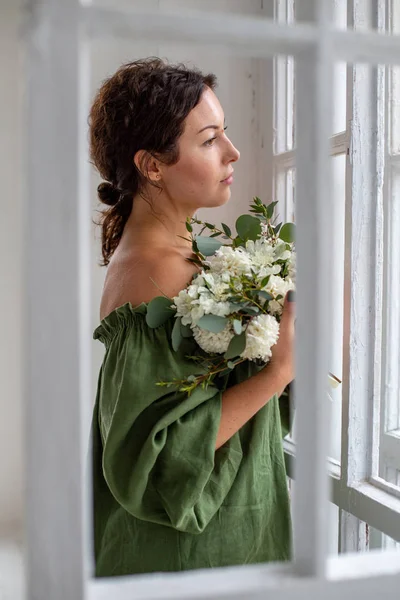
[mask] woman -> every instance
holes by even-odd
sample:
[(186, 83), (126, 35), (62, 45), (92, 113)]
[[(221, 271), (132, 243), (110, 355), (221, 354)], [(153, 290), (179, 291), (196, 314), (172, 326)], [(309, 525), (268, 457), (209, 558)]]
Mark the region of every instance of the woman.
[(200, 208), (221, 206), (229, 202), (233, 169), (240, 155), (225, 133), (223, 110), (215, 94), (216, 76), (168, 64), (154, 58), (123, 65), (98, 91), (90, 113), (91, 159), (106, 182), (98, 187), (99, 198), (108, 205), (102, 217), (102, 254), (108, 268), (100, 309), (101, 322), (93, 336), (105, 344), (106, 352), (100, 373), (93, 423), (93, 479), (96, 576), (105, 576), (162, 571), (171, 571), (290, 559), (291, 521), (281, 436), (288, 432), (287, 406), (280, 406), (279, 396), (293, 378), (294, 304), (286, 299), (278, 343), (274, 347), (271, 361), (262, 371), (252, 363), (240, 364), (220, 388), (196, 389), (191, 396), (155, 385), (157, 381), (185, 377), (194, 372), (194, 363), (187, 358), (188, 348), (173, 352), (171, 345), (173, 318), (155, 330), (148, 327), (145, 318), (148, 301), (162, 293), (172, 297), (188, 284), (197, 269), (188, 259), (192, 254), (184, 222)]

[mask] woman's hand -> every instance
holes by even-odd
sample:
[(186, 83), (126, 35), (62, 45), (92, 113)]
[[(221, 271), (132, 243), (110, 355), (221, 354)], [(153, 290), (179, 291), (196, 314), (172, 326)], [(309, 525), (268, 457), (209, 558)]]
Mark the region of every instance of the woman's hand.
[(294, 353), (295, 319), (295, 310), (294, 291), (289, 291), (285, 298), (283, 311), (280, 323), (280, 329), (278, 342), (272, 348), (272, 355), (268, 364), (268, 372), (274, 371), (282, 378), (283, 388), (294, 379)]

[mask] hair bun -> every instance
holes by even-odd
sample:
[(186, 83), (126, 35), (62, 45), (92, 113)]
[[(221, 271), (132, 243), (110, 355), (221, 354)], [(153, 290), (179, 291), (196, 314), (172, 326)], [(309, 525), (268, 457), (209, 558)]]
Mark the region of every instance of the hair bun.
[(98, 196), (100, 201), (110, 206), (116, 205), (119, 200), (121, 195), (121, 191), (111, 183), (107, 182), (102, 182), (97, 189)]

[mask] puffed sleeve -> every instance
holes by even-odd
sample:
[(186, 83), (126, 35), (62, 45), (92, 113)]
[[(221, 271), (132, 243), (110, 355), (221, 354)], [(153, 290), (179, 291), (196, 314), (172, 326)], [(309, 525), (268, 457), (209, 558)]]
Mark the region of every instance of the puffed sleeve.
[(114, 312), (95, 336), (106, 344), (106, 353), (101, 374), (98, 415), (103, 450), (102, 463), (104, 477), (111, 492), (121, 506), (137, 518), (164, 525), (193, 534), (201, 533), (219, 509), (234, 481), (242, 460), (240, 436), (236, 434), (216, 451), (215, 446), (221, 415), (222, 392), (215, 387), (204, 389), (198, 388), (189, 396), (172, 388), (156, 386), (156, 382), (185, 378), (197, 369), (192, 360), (187, 358), (184, 348), (176, 352), (171, 347), (171, 332), (173, 323), (169, 322), (155, 329), (149, 328), (143, 316), (128, 310), (125, 305), (124, 310)]

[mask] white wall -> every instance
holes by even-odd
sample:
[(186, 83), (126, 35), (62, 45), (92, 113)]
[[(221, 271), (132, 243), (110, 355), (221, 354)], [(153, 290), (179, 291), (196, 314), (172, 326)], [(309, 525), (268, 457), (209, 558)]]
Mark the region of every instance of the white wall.
[(1, 318), (0, 361), (0, 532), (10, 528), (11, 524), (19, 522), (22, 514), (22, 452), (21, 411), (22, 385), (21, 367), (22, 335), (22, 216), (22, 153), (23, 149), (22, 136), (22, 97), (23, 89), (21, 45), (19, 41), (20, 29), (20, 7), (23, 0), (2, 0), (0, 23), (0, 66), (1, 82), (0, 105), (0, 255), (0, 314)]

